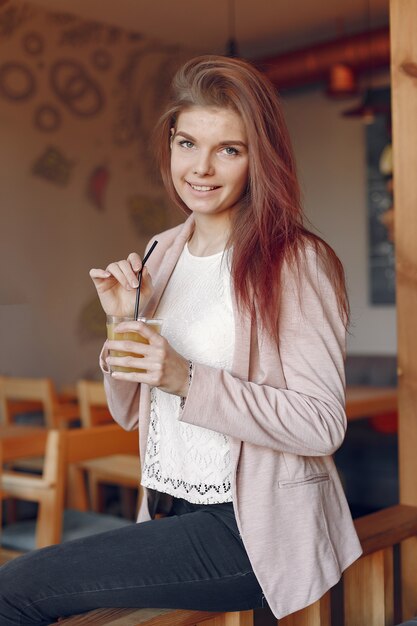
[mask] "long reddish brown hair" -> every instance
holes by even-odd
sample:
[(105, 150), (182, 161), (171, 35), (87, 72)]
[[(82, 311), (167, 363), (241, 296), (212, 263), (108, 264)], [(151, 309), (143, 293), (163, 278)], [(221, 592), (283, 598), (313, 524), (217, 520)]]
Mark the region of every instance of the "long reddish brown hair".
[(234, 215), (228, 246), (233, 246), (231, 273), (237, 301), (253, 315), (258, 311), (265, 327), (277, 339), (282, 282), (280, 277), (284, 263), (290, 267), (300, 268), (300, 259), (308, 247), (314, 246), (319, 260), (334, 286), (340, 313), (347, 325), (348, 308), (343, 267), (333, 250), (320, 238), (304, 227), (295, 163), (290, 140), (277, 93), (267, 78), (250, 64), (241, 60), (218, 56), (201, 56), (188, 61), (177, 73), (173, 80), (171, 100), (156, 129), (157, 157), (164, 184), (171, 199), (186, 213), (191, 212), (175, 191), (170, 172), (170, 133), (182, 111), (193, 106), (211, 106), (235, 110), (242, 118), (248, 136), (249, 174), (246, 193)]

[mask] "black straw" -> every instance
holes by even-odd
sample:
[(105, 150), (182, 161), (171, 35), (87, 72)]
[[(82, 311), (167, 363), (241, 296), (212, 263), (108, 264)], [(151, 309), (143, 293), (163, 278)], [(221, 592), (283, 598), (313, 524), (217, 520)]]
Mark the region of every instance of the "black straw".
[(146, 254), (143, 259), (141, 268), (138, 272), (137, 277), (139, 283), (136, 291), (136, 295), (134, 315), (134, 319), (137, 320), (138, 318), (139, 304), (141, 284), (142, 276), (142, 272), (144, 268), (146, 262), (149, 258), (151, 254), (158, 242), (159, 241), (155, 240)]

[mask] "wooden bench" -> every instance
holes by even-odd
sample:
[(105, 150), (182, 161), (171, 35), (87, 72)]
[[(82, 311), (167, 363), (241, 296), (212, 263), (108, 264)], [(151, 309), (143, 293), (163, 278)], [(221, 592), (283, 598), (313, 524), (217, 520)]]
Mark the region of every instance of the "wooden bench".
[(253, 612), (249, 611), (226, 613), (216, 613), (200, 611), (161, 609), (100, 609), (81, 615), (67, 618), (55, 623), (59, 626), (102, 626), (195, 626), (201, 624), (205, 626), (253, 626)]
[[(337, 626), (389, 626), (394, 626), (394, 586), (393, 549), (395, 545), (417, 536), (417, 507), (397, 505), (363, 517), (356, 520), (355, 524), (363, 549), (363, 556), (347, 569), (342, 579), (343, 597), (341, 602), (332, 589), (315, 603), (304, 609), (279, 620), (279, 626), (336, 626), (331, 616), (333, 603), (333, 613), (337, 615)], [(59, 621), (59, 626), (193, 626), (200, 623), (206, 626), (253, 626), (253, 612), (225, 613), (207, 613), (194, 611), (131, 609), (102, 609)]]

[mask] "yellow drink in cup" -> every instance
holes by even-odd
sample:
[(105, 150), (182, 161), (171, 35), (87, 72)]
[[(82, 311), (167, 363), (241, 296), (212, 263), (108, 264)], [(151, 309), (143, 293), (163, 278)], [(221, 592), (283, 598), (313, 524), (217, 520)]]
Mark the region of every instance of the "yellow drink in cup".
[[(115, 332), (115, 327), (122, 322), (134, 321), (134, 317), (125, 317), (108, 315), (106, 324), (107, 330), (107, 338), (110, 340), (117, 340), (122, 341), (126, 340), (144, 344), (149, 344), (148, 340), (136, 332)], [(139, 320), (147, 324), (154, 330), (159, 333), (161, 332), (162, 324), (162, 320), (158, 319), (153, 319), (139, 318)], [(117, 366), (111, 364), (110, 369), (111, 372), (117, 371), (122, 372), (145, 372), (146, 370), (137, 368)], [(141, 355), (130, 352), (126, 352), (110, 350), (110, 356), (132, 356), (137, 358), (141, 358)]]

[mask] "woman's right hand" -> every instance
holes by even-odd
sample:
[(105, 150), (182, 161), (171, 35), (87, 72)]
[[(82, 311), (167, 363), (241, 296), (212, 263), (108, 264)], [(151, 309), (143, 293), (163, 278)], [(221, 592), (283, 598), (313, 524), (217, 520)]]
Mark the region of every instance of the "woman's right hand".
[[(138, 285), (137, 273), (142, 268), (142, 262), (140, 256), (136, 253), (131, 253), (126, 260), (122, 260), (109, 264), (105, 270), (94, 268), (90, 270), (90, 275), (96, 288), (99, 299), (105, 313), (109, 315), (128, 316), (132, 316), (134, 312), (136, 293)], [(151, 296), (153, 289), (151, 277), (146, 267), (144, 267), (142, 275), (140, 301), (140, 308), (144, 306)]]

